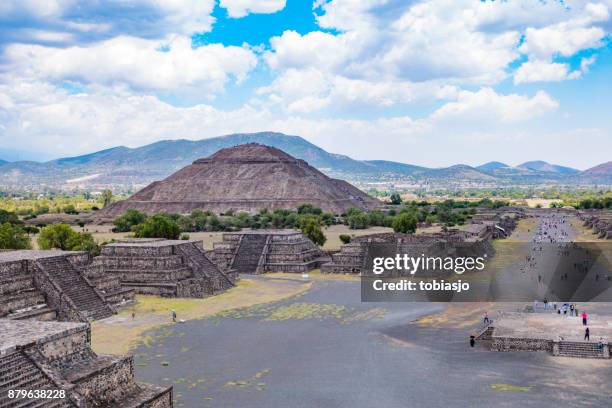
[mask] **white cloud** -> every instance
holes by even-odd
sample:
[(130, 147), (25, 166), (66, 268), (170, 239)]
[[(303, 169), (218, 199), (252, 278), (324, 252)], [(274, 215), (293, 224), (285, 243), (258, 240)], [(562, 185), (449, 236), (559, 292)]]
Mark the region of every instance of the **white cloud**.
[(283, 9), (286, 4), (286, 0), (220, 0), (220, 7), (226, 8), (229, 16), (235, 18), (243, 17), (251, 13), (260, 13), (265, 14), (274, 13)]
[(559, 63), (537, 60), (525, 62), (518, 68), (514, 75), (514, 84), (547, 81), (558, 81), (581, 78), (583, 74), (588, 73), (590, 67), (596, 60), (596, 56), (586, 58), (582, 58), (578, 69), (571, 71), (568, 63)]
[(355, 108), (373, 108), (382, 109), (418, 101), (430, 101), (434, 99), (452, 99), (456, 97), (457, 91), (456, 87), (439, 83), (434, 81), (415, 83), (404, 81), (376, 81), (353, 79), (338, 75), (330, 75), (315, 69), (297, 69), (293, 68), (285, 71), (277, 76), (269, 86), (259, 88), (256, 93), (268, 97), (268, 101), (273, 105), (279, 105), (288, 112), (295, 113), (307, 113), (317, 111), (322, 109), (340, 111), (349, 111)]
[[(0, 116), (4, 128), (0, 134), (0, 143), (4, 148), (20, 147), (27, 138), (29, 145), (59, 155), (83, 153), (118, 145), (137, 146), (163, 139), (181, 138), (196, 139), (237, 132), (249, 132), (271, 130), (300, 135), (332, 151), (352, 154), (357, 157), (381, 158), (398, 157), (402, 148), (412, 152), (412, 143), (434, 150), (442, 147), (446, 141), (452, 145), (461, 145), (477, 131), (470, 124), (470, 120), (486, 128), (487, 140), (494, 140), (502, 134), (519, 129), (525, 121), (554, 110), (558, 104), (545, 93), (539, 92), (532, 97), (521, 95), (500, 95), (486, 88), (476, 92), (461, 92), (456, 102), (449, 102), (425, 118), (415, 119), (405, 115), (375, 119), (343, 119), (307, 118), (296, 115), (279, 115), (268, 109), (248, 105), (232, 110), (220, 110), (205, 104), (188, 107), (176, 107), (160, 101), (157, 97), (136, 95), (126, 90), (103, 88), (77, 94), (70, 94), (51, 85), (38, 82), (16, 82), (0, 86), (0, 94), (7, 97), (0, 100)], [(415, 156), (409, 156), (403, 161), (412, 161)], [(395, 146), (390, 153), (390, 145)]]
[(606, 33), (604, 29), (592, 24), (608, 20), (609, 16), (608, 8), (602, 4), (595, 4), (589, 3), (582, 11), (582, 13), (566, 21), (541, 28), (527, 28), (524, 41), (520, 48), (521, 52), (527, 54), (531, 57), (541, 59), (549, 59), (557, 55), (569, 57), (581, 50), (601, 47)]
[(15, 42), (48, 43), (50, 38), (31, 35), (42, 32), (63, 32), (72, 36), (61, 39), (53, 39), (53, 42), (61, 42), (67, 44), (91, 43), (117, 36), (126, 35), (152, 39), (159, 39), (173, 34), (190, 35), (196, 32), (206, 32), (211, 30), (214, 19), (211, 15), (215, 5), (215, 0), (127, 0), (108, 2), (95, 1), (81, 2), (74, 0), (3, 0), (0, 4), (0, 43)]
[(532, 97), (517, 94), (503, 95), (497, 94), (492, 88), (484, 88), (476, 92), (463, 91), (459, 93), (457, 101), (447, 103), (435, 111), (429, 118), (435, 122), (467, 123), (472, 122), (490, 123), (503, 122), (507, 123), (525, 121), (552, 111), (558, 108), (559, 103), (543, 91), (539, 91)]
[[(192, 49), (189, 38), (179, 37), (167, 43), (130, 37), (115, 37), (115, 38), (88, 46), (76, 46), (64, 48), (49, 47), (38, 45), (12, 44), (5, 49), (5, 58), (10, 71), (26, 78), (53, 81), (75, 80), (87, 84), (114, 85), (126, 85), (138, 90), (153, 91), (165, 90), (178, 92), (194, 90), (212, 94), (220, 92), (231, 77), (241, 81), (256, 64), (256, 58), (253, 52), (246, 48), (213, 44)], [(164, 51), (159, 50), (162, 45), (168, 48)]]
[(533, 61), (528, 61), (522, 64), (516, 72), (514, 76), (514, 83), (516, 84), (543, 81), (561, 81), (567, 79), (571, 76), (575, 76), (580, 73), (576, 71), (571, 74), (569, 72), (569, 65), (565, 63), (555, 63), (544, 61), (537, 60)]

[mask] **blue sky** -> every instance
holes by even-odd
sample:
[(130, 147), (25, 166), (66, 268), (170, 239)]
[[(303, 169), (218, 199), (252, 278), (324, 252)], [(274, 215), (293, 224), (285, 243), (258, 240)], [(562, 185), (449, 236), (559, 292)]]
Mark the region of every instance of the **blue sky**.
[(573, 1), (509, 0), (505, 1), (295, 0), (115, 0), (103, 4), (73, 0), (8, 0), (0, 3), (0, 159), (43, 159), (80, 154), (119, 145), (134, 147), (164, 139), (200, 139), (238, 132), (277, 131), (300, 136), (332, 152), (346, 154), (359, 159), (387, 159), (429, 166), (442, 166), (459, 163), (476, 165), (492, 160), (514, 164), (539, 159), (584, 169), (612, 159), (612, 120), (610, 116), (612, 80), (612, 0)]

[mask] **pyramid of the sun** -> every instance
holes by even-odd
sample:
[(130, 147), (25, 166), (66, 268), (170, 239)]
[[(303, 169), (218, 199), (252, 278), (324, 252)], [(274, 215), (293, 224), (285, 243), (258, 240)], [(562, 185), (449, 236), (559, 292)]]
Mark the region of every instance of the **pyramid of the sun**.
[(146, 213), (167, 212), (188, 213), (195, 209), (202, 209), (220, 213), (231, 210), (253, 212), (262, 209), (295, 208), (304, 203), (310, 203), (326, 211), (339, 214), (351, 208), (370, 209), (380, 206), (379, 201), (344, 181), (330, 178), (302, 160), (297, 159), (278, 149), (260, 144), (250, 143), (220, 150), (211, 156), (197, 160), (163, 180), (154, 182), (138, 192), (128, 199), (111, 204), (97, 214), (97, 218), (108, 219), (119, 216), (128, 209), (135, 209)]

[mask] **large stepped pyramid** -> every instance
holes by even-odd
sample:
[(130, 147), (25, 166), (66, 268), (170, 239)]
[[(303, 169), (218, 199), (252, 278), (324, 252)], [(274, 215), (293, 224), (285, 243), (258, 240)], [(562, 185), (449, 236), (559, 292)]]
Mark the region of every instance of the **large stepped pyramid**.
[(234, 270), (239, 273), (252, 274), (258, 274), (268, 272), (280, 272), (301, 273), (317, 268), (329, 259), (316, 245), (300, 232), (289, 230), (253, 230), (228, 233), (223, 233), (223, 241), (214, 243), (214, 249), (208, 253), (211, 259), (218, 265), (221, 270)]
[(208, 157), (197, 160), (163, 180), (154, 182), (127, 199), (112, 204), (97, 212), (95, 218), (99, 220), (111, 220), (122, 214), (128, 209), (134, 209), (150, 214), (160, 212), (190, 213), (194, 209), (210, 210), (216, 213), (223, 213), (230, 210), (253, 212), (264, 208), (269, 209), (283, 208), (294, 209), (304, 203), (309, 203), (328, 212), (340, 214), (352, 208), (367, 210), (381, 207), (381, 202), (344, 181), (330, 178), (304, 161), (295, 158), (276, 148), (254, 143), (250, 143), (220, 150)]
[(0, 252), (0, 317), (7, 317), (14, 320), (40, 320), (89, 321), (110, 317), (115, 310), (98, 290), (93, 283), (88, 280), (82, 270), (91, 261), (87, 252), (50, 250), (20, 250)]
[[(164, 388), (135, 382), (133, 357), (99, 355), (92, 351), (90, 342), (91, 334), (89, 325), (81, 323), (41, 322), (32, 321), (28, 322), (0, 319), (0, 331), (3, 335), (0, 339), (0, 408), (32, 408), (36, 407), (53, 408), (78, 407), (83, 408), (97, 407), (114, 408), (167, 408), (172, 406), (172, 387)], [(16, 389), (27, 390), (55, 390), (65, 397), (52, 399), (38, 399), (33, 395), (17, 399), (8, 399), (8, 391)]]

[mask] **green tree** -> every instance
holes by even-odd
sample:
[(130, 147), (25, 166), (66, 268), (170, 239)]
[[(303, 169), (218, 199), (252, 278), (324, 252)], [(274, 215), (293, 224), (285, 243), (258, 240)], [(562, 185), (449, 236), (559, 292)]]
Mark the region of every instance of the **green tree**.
[(176, 221), (162, 214), (156, 214), (147, 219), (144, 223), (134, 226), (133, 229), (135, 236), (139, 238), (155, 238), (178, 239), (181, 232), (180, 228)]
[(105, 207), (112, 202), (113, 196), (113, 194), (111, 190), (109, 189), (104, 189), (101, 196), (103, 207)]
[(15, 213), (0, 209), (0, 224), (9, 223), (13, 224), (18, 223), (19, 219)]
[(327, 239), (322, 231), (320, 221), (315, 217), (304, 217), (300, 219), (299, 228), (311, 241), (320, 246), (324, 245)]
[(348, 225), (350, 229), (364, 229), (368, 228), (369, 224), (369, 218), (367, 214), (359, 210), (352, 211), (356, 209), (351, 209), (347, 214), (347, 218), (346, 218)]
[(400, 233), (413, 233), (416, 231), (417, 223), (417, 219), (415, 215), (411, 213), (401, 213), (394, 218), (393, 225), (393, 231)]
[(133, 226), (143, 223), (146, 219), (147, 215), (134, 209), (128, 209), (124, 214), (114, 220), (113, 223), (115, 227), (113, 228), (113, 232), (127, 232), (131, 231)]
[(54, 224), (54, 225), (43, 227), (38, 238), (38, 244), (41, 249), (52, 249), (54, 248), (64, 250), (72, 250), (69, 243), (71, 239), (75, 240), (75, 235), (79, 235), (68, 224)]
[(100, 250), (99, 245), (95, 241), (93, 237), (90, 233), (75, 233), (67, 240), (67, 246), (69, 250), (78, 251), (86, 251), (95, 256), (99, 254)]
[(31, 249), (31, 244), (30, 239), (27, 235), (25, 231), (19, 226), (11, 224), (7, 222), (0, 225), (0, 249)]
[(73, 204), (69, 204), (65, 206), (62, 209), (65, 214), (78, 214), (78, 212)]
[(402, 203), (402, 199), (399, 193), (392, 193), (390, 197), (390, 203), (393, 205), (399, 205)]

